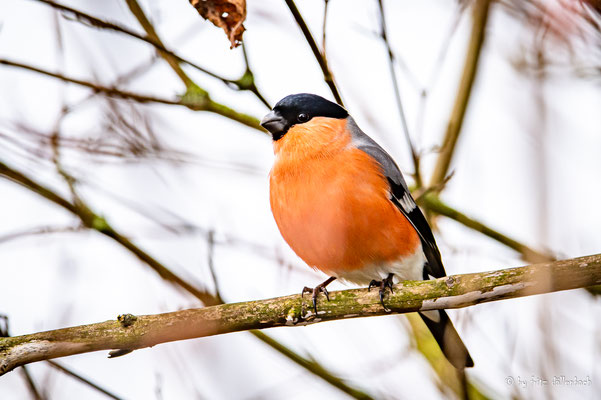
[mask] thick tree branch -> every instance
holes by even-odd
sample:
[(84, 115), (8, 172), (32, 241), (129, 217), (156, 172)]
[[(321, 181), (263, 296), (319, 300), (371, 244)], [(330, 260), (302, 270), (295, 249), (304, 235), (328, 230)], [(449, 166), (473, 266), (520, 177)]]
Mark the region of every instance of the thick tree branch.
[(270, 327), (298, 326), (334, 320), (404, 313), (439, 309), (460, 308), (486, 302), (591, 286), (601, 284), (601, 254), (495, 271), (451, 276), (429, 281), (407, 281), (395, 286), (395, 292), (385, 299), (389, 313), (380, 305), (378, 295), (365, 289), (330, 292), (330, 302), (320, 299), (318, 315), (313, 314), (309, 296), (303, 299), (298, 295), (249, 302), (220, 305), (198, 309), (191, 309), (163, 314), (121, 317), (117, 320), (14, 337), (0, 339), (0, 375), (19, 366), (38, 361), (93, 351), (115, 349), (129, 351), (167, 342)]
[(473, 85), (475, 78), (482, 47), (485, 37), (485, 33), (491, 0), (475, 0), (473, 6), (473, 18), (471, 34), (463, 70), (458, 90), (438, 159), (431, 179), (430, 186), (435, 187), (439, 185), (445, 180), (451, 161), (459, 135), (467, 108)]

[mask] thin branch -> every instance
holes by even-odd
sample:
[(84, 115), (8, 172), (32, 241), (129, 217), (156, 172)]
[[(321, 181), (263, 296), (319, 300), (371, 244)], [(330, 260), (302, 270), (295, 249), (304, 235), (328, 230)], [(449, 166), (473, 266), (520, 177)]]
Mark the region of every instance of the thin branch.
[(130, 241), (128, 238), (114, 230), (104, 218), (96, 214), (82, 202), (72, 203), (50, 189), (36, 182), (23, 174), (0, 161), (0, 176), (8, 179), (23, 186), (67, 210), (79, 218), (85, 227), (95, 230), (104, 235), (114, 240), (127, 249), (148, 265), (164, 279), (169, 282), (184, 289), (199, 299), (205, 304), (211, 305), (217, 304), (213, 296), (177, 275), (150, 255)]
[(68, 83), (72, 83), (89, 88), (98, 93), (102, 93), (108, 96), (116, 98), (133, 100), (142, 103), (154, 103), (183, 106), (195, 111), (205, 111), (212, 112), (231, 119), (262, 132), (265, 131), (260, 127), (259, 120), (249, 115), (238, 112), (222, 104), (216, 102), (212, 100), (207, 92), (194, 85), (190, 86), (186, 94), (180, 100), (173, 100), (155, 97), (148, 95), (143, 95), (97, 84), (82, 80), (73, 78), (29, 65), (5, 59), (0, 59), (0, 65), (5, 65), (20, 68), (58, 79)]
[(372, 397), (365, 393), (355, 388), (351, 387), (340, 378), (334, 375), (313, 359), (307, 359), (292, 351), (263, 332), (259, 330), (253, 330), (249, 332), (274, 349), (315, 375), (320, 377), (324, 380), (347, 394), (353, 398), (365, 400), (372, 399)]
[(127, 351), (148, 347), (161, 343), (249, 330), (286, 326), (291, 327), (336, 320), (442, 309), (463, 308), (481, 303), (591, 286), (601, 284), (601, 254), (565, 260), (487, 272), (449, 276), (434, 280), (420, 281), (406, 281), (396, 286), (394, 292), (386, 298), (388, 311), (380, 303), (379, 297), (366, 289), (359, 289), (331, 292), (329, 302), (321, 298), (317, 315), (313, 313), (310, 298), (295, 295), (271, 299), (185, 310), (163, 314), (121, 317), (117, 320), (50, 331), (0, 339), (0, 375), (19, 366), (38, 361), (101, 350), (117, 349)]
[[(260, 92), (256, 86), (253, 72), (250, 68), (245, 46), (242, 46), (242, 50), (245, 64), (245, 71), (239, 79), (235, 80), (226, 80), (219, 78), (230, 86), (235, 86), (237, 90), (247, 90), (253, 93), (267, 108), (271, 108), (270, 105)], [(150, 38), (164, 47), (163, 43), (158, 35), (151, 22), (149, 21), (137, 0), (125, 0), (130, 10)], [(180, 78), (187, 88), (194, 86), (198, 86), (183, 70), (179, 64), (179, 59), (164, 51), (159, 50), (159, 54), (165, 59), (170, 66)]]
[(328, 66), (327, 60), (320, 51), (308, 27), (293, 0), (285, 0), (286, 3), (310, 47), (322, 71), (325, 81), (333, 95), (337, 103), (343, 106), (344, 105), (342, 99), (334, 81), (333, 76)]
[(473, 5), (472, 25), (472, 29), (464, 66), (458, 90), (438, 159), (431, 180), (430, 185), (435, 186), (444, 180), (447, 174), (459, 135), (467, 108), (476, 74), (482, 47), (485, 37), (485, 33), (491, 0), (476, 0)]
[(213, 230), (209, 230), (207, 234), (207, 262), (208, 266), (212, 279), (215, 289), (215, 296), (219, 303), (225, 303), (221, 297), (219, 287), (219, 282), (216, 274), (214, 262), (215, 244), (215, 233)]
[(33, 379), (29, 370), (24, 365), (20, 371), (26, 383), (28, 389), (33, 399), (38, 400), (45, 400), (48, 398), (38, 390), (37, 386)]
[(56, 362), (51, 360), (47, 360), (48, 364), (67, 375), (77, 380), (110, 398), (117, 400), (121, 400), (121, 398), (112, 393), (106, 389), (105, 389), (86, 378), (66, 367)]
[(383, 0), (378, 0), (378, 4), (380, 13), (381, 25), (381, 37), (386, 47), (389, 61), (389, 68), (393, 85), (393, 89), (404, 134), (406, 140), (410, 151), (414, 167), (414, 173), (415, 185), (419, 188), (423, 186), (420, 170), (420, 160), (410, 136), (409, 130), (400, 94), (400, 90), (395, 68), (395, 58), (388, 40), (385, 16), (383, 5)]
[(150, 95), (144, 95), (95, 84), (91, 82), (69, 77), (61, 74), (52, 72), (33, 66), (5, 59), (0, 59), (0, 64), (27, 70), (58, 79), (65, 82), (72, 83), (89, 88), (95, 91), (111, 97), (134, 100), (141, 103), (158, 103), (172, 105), (184, 105), (181, 101), (158, 98)]
[(324, 10), (322, 26), (322, 50), (321, 54), (327, 61), (326, 33), (327, 21), (327, 20), (329, 1), (330, 0), (324, 0)]
[(503, 234), (472, 218), (456, 210), (442, 202), (436, 195), (429, 193), (420, 198), (419, 202), (424, 204), (428, 210), (452, 219), (491, 238), (520, 253), (524, 261), (533, 263), (540, 262), (548, 262), (556, 259), (550, 254), (541, 252), (533, 249), (523, 244), (518, 241)]
[(246, 44), (242, 43), (241, 45), (246, 69), (243, 75), (239, 79), (235, 81), (238, 86), (247, 90), (251, 91), (267, 108), (271, 109), (272, 107), (262, 94), (258, 89), (255, 81), (254, 74), (251, 68), (247, 53)]
[[(158, 44), (163, 48), (165, 47), (155, 30), (153, 25), (147, 18), (138, 2), (135, 0), (126, 0), (127, 5), (142, 27), (152, 41)], [(191, 86), (193, 82), (183, 70), (179, 63), (180, 61), (171, 54), (163, 50), (159, 49), (159, 53), (180, 78), (186, 87)]]
[(159, 53), (170, 65), (188, 88), (194, 83), (192, 81), (179, 66), (179, 63), (186, 64), (212, 77), (221, 81), (229, 87), (241, 91), (248, 90), (255, 94), (259, 100), (269, 107), (263, 96), (256, 87), (253, 80), (243, 79), (246, 75), (246, 72), (242, 78), (236, 80), (225, 78), (198, 65), (193, 62), (182, 57), (165, 47), (152, 26), (137, 3), (127, 0), (128, 5), (133, 14), (138, 20), (146, 32), (147, 36), (141, 35), (119, 24), (112, 22), (103, 20), (83, 12), (49, 0), (34, 0), (47, 5), (75, 18), (75, 20), (96, 28), (112, 30), (129, 36), (145, 42), (155, 47)]
[(235, 81), (222, 77), (194, 63), (179, 56), (169, 49), (165, 48), (163, 44), (148, 36), (141, 35), (123, 26), (113, 22), (103, 20), (83, 12), (49, 0), (33, 0), (49, 6), (73, 17), (77, 21), (96, 28), (112, 30), (145, 42), (155, 47), (160, 52), (167, 54), (182, 63), (184, 63), (210, 76), (219, 80), (228, 85), (235, 84)]
[(19, 231), (9, 233), (0, 235), (0, 245), (10, 241), (23, 238), (32, 236), (45, 235), (57, 233), (67, 233), (80, 232), (84, 227), (77, 225), (79, 226), (42, 226)]

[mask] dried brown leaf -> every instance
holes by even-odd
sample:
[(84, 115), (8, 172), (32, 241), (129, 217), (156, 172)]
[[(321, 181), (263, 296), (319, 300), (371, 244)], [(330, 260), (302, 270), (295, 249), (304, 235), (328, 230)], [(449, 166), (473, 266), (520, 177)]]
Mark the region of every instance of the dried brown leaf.
[(202, 17), (212, 22), (215, 26), (220, 27), (224, 30), (231, 43), (231, 48), (237, 47), (242, 41), (242, 36), (245, 29), (243, 23), (246, 17), (246, 0), (190, 0), (190, 2), (197, 10)]

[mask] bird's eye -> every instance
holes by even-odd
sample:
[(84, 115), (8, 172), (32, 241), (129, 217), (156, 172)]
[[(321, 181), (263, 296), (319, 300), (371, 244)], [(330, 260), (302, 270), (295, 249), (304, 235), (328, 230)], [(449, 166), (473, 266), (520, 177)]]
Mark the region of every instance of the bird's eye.
[(299, 113), (297, 117), (297, 120), (302, 123), (302, 122), (306, 122), (310, 119), (308, 114), (303, 113)]

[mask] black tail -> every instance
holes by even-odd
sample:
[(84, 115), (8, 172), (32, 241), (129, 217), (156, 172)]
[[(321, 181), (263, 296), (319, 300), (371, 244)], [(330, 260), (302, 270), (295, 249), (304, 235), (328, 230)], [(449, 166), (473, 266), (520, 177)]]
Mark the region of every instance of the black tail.
[(467, 367), (473, 367), (474, 363), (466, 347), (459, 336), (447, 314), (444, 310), (435, 310), (425, 312), (426, 315), (418, 313), (433, 335), (442, 351), (445, 356), (454, 367), (458, 369), (463, 369)]

